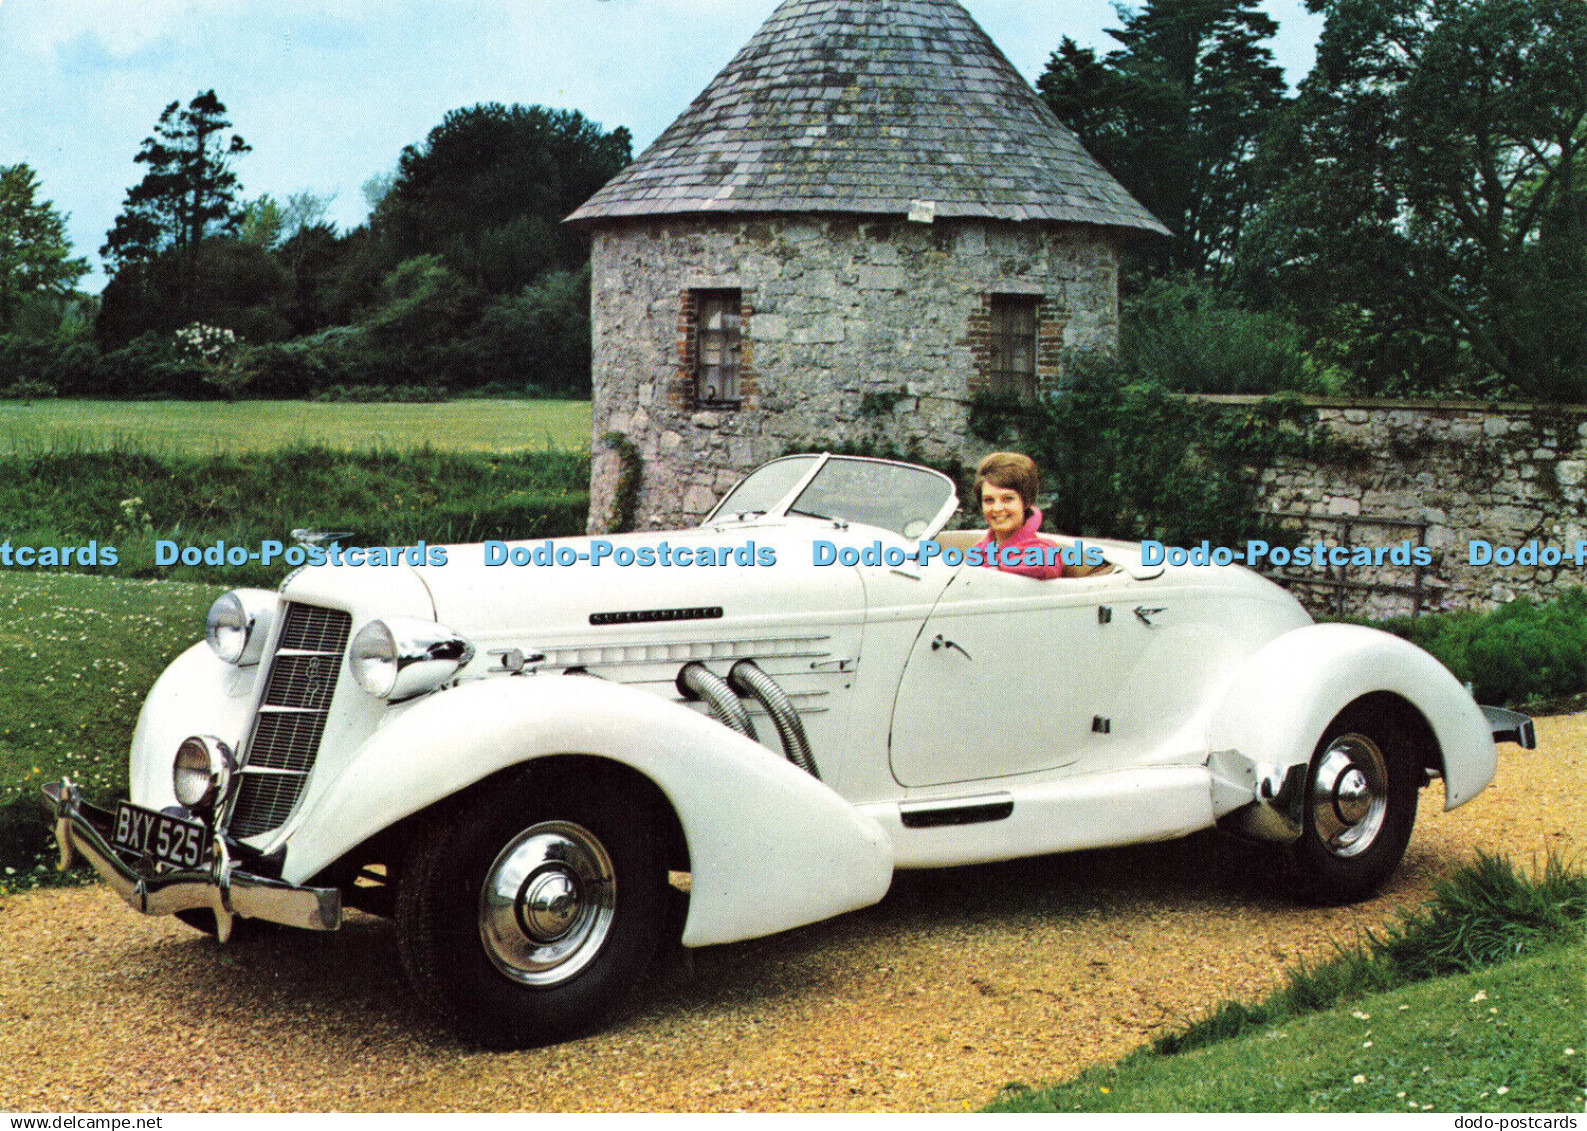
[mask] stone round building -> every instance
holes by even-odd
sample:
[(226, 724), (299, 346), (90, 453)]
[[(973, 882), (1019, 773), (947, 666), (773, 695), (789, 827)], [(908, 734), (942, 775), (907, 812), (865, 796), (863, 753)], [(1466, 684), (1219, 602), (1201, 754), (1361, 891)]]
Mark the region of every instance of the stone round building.
[(753, 466), (790, 450), (866, 444), (918, 451), (928, 459), (965, 458), (967, 402), (981, 388), (1025, 394), (1056, 378), (1062, 349), (1111, 346), (1117, 335), (1117, 250), (1121, 240), (1139, 231), (1167, 232), (1080, 146), (956, 0), (786, 0), (744, 48), (651, 147), (569, 218), (592, 233), (594, 462), (590, 528), (601, 531), (610, 521), (620, 461), (602, 438), (611, 431), (629, 436), (644, 465), (635, 527), (675, 526), (697, 521), (731, 483)]

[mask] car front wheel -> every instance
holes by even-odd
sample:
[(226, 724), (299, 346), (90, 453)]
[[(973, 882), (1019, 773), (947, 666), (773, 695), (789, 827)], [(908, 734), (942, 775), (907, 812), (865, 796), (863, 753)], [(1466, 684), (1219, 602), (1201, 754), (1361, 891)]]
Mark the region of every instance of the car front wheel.
[(654, 845), (653, 822), (633, 795), (607, 781), (550, 786), (527, 773), (446, 819), (433, 822), (413, 848), (396, 905), (399, 947), (405, 971), (424, 999), (470, 1038), (490, 1047), (523, 1047), (568, 1039), (597, 1027), (628, 994), (654, 954), (663, 932), (666, 914), (666, 874)]
[(1319, 742), (1309, 767), (1302, 834), (1291, 848), (1291, 872), (1301, 894), (1314, 902), (1333, 904), (1364, 899), (1378, 889), (1399, 864), (1408, 843), (1416, 815), (1421, 770), (1402, 730), (1376, 712), (1354, 707), (1342, 713), (1329, 727)]

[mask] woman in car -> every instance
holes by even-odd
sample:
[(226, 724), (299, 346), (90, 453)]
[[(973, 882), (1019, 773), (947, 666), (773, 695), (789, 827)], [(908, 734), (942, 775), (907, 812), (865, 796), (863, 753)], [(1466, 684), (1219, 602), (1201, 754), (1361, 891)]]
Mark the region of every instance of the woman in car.
[(982, 552), (982, 565), (1033, 578), (1048, 579), (1060, 577), (1063, 572), (1057, 544), (1038, 535), (1042, 514), (1033, 501), (1039, 489), (1038, 471), (1033, 461), (1023, 454), (1012, 452), (994, 452), (982, 459), (977, 468), (976, 488), (988, 528), (987, 536), (975, 547)]

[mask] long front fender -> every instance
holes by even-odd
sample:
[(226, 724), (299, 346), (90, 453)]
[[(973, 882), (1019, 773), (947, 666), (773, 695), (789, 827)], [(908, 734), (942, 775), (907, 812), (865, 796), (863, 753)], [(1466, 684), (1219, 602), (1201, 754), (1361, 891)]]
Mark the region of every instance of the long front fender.
[(380, 830), (508, 767), (561, 754), (597, 755), (631, 767), (657, 785), (677, 813), (689, 850), (693, 881), (683, 944), (697, 946), (759, 937), (878, 902), (892, 883), (892, 846), (881, 828), (829, 788), (765, 748), (676, 702), (619, 684), (582, 676), (539, 676), (480, 679), (393, 709), (333, 782), (315, 790), (287, 839), (287, 878), (305, 880)]
[(1284, 768), (1308, 763), (1326, 727), (1350, 702), (1373, 692), (1389, 692), (1406, 700), (1426, 718), (1439, 747), (1448, 810), (1469, 801), (1493, 779), (1497, 760), (1490, 728), (1466, 689), (1433, 656), (1396, 636), (1360, 626), (1330, 624), (1305, 626), (1281, 635), (1245, 660), (1209, 721), (1208, 748), (1211, 752), (1235, 751), (1254, 762)]

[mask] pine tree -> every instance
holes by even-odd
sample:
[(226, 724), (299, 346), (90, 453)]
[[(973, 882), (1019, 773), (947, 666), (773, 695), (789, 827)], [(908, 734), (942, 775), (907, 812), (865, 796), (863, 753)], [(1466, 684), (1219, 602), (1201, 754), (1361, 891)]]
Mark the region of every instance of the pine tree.
[(1139, 10), (1120, 9), (1125, 26), (1108, 33), (1122, 45), (1102, 58), (1066, 39), (1052, 56), (1037, 86), (1057, 115), (1074, 129), (1087, 149), (1176, 235), (1159, 266), (1220, 277), (1231, 260), (1243, 226), (1257, 202), (1247, 172), (1261, 138), (1284, 101), (1283, 75), (1267, 45), (1278, 25), (1257, 8), (1257, 0), (1150, 0)]
[(231, 129), (224, 105), (213, 90), (200, 93), (183, 109), (177, 101), (168, 105), (133, 160), (148, 168), (141, 182), (127, 191), (123, 209), (100, 252), (112, 270), (118, 273), (128, 267), (148, 267), (162, 254), (173, 251), (180, 260), (177, 295), (173, 296), (181, 311), (192, 308), (199, 246), (205, 239), (218, 234), (235, 234), (244, 215), (236, 200), (240, 185), (231, 167), (233, 159), (252, 149), (239, 135), (226, 133)]

